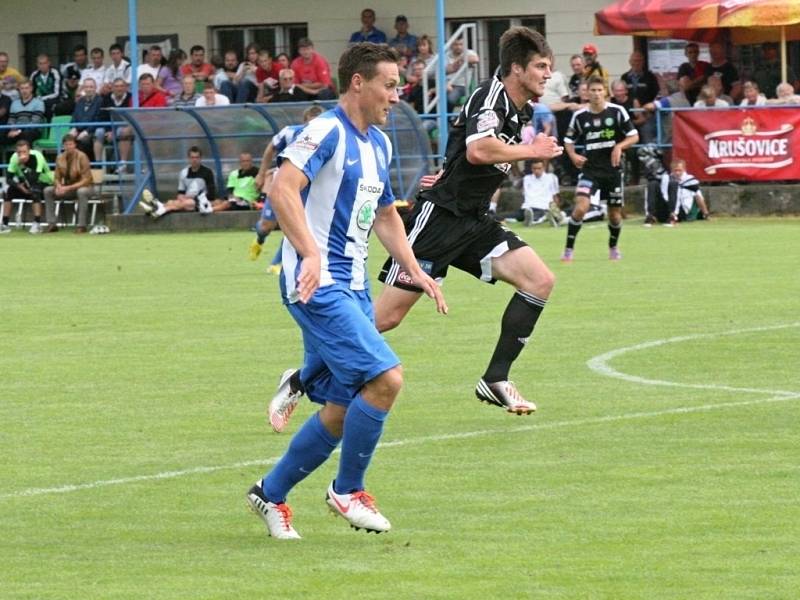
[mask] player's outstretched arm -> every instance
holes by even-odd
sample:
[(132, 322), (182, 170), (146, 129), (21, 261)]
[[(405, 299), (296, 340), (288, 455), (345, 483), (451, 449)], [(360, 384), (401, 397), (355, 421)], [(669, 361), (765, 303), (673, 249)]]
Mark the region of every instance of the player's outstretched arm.
[(271, 202), (281, 228), (285, 236), (296, 250), (302, 259), (301, 269), (297, 281), (297, 290), (300, 302), (307, 303), (319, 286), (321, 266), (320, 254), (315, 240), (308, 227), (300, 193), (308, 184), (308, 180), (304, 172), (287, 160), (283, 164), (278, 171), (272, 184), (271, 193)]
[(425, 293), (435, 301), (438, 313), (447, 314), (448, 307), (438, 284), (421, 269), (408, 242), (402, 220), (392, 204), (378, 209), (373, 226), (376, 235), (390, 254), (411, 277), (415, 285), (419, 286)]
[(542, 134), (537, 134), (532, 144), (518, 144), (512, 145), (506, 144), (496, 137), (488, 136), (475, 140), (467, 144), (466, 155), (468, 161), (473, 164), (492, 164), (533, 159), (550, 159), (560, 156), (563, 152), (563, 148), (559, 146), (556, 138)]

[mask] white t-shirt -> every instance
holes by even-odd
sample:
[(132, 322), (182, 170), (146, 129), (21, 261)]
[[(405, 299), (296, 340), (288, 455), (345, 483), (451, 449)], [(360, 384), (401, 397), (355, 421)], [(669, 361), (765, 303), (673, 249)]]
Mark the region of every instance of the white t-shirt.
[(91, 78), (95, 80), (98, 94), (104, 82), (107, 68), (104, 64), (99, 68), (89, 67), (81, 71), (80, 85), (82, 85), (86, 79)]
[(547, 210), (555, 195), (559, 194), (559, 185), (557, 177), (552, 173), (543, 173), (541, 177), (537, 177), (532, 174), (528, 174), (523, 177), (523, 191), (524, 197), (522, 208), (526, 208), (542, 210)]
[(157, 81), (161, 68), (160, 64), (157, 68), (152, 66), (147, 63), (137, 65), (137, 81), (143, 74), (147, 73), (151, 75), (155, 81)]
[[(729, 107), (729, 103), (724, 100), (717, 98), (715, 101), (714, 108), (723, 107)], [(705, 101), (701, 100), (697, 100), (693, 106), (696, 108), (712, 108), (706, 105)]]
[[(221, 94), (215, 93), (215, 101), (214, 106), (221, 106), (230, 105), (230, 101), (228, 97)], [(208, 106), (206, 100), (204, 96), (201, 96), (196, 100), (195, 105), (197, 107), (204, 107)]]
[(570, 94), (567, 82), (564, 74), (559, 71), (553, 71), (551, 78), (546, 81), (544, 94), (539, 98), (538, 102), (547, 106), (550, 106), (557, 102), (562, 102), (564, 97), (568, 97)]

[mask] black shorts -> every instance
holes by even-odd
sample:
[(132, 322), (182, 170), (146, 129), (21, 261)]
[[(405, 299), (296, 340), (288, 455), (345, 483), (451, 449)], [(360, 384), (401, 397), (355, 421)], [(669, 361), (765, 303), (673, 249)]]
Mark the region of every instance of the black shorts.
[(606, 201), (609, 206), (618, 206), (620, 207), (624, 205), (621, 186), (622, 184), (620, 175), (602, 177), (589, 175), (581, 173), (578, 178), (578, 182), (576, 186), (575, 196), (582, 195), (589, 197), (593, 204), (598, 204), (602, 200)]
[[(484, 281), (494, 283), (491, 273), (491, 259), (500, 256), (511, 250), (528, 245), (515, 234), (487, 215), (476, 216), (458, 216), (428, 201), (417, 202), (405, 221), (407, 236), (420, 266), (431, 277), (438, 280), (446, 277), (449, 265), (462, 270)], [(411, 291), (420, 292), (420, 288), (412, 284), (411, 277), (390, 257), (385, 263), (378, 279), (388, 285)]]

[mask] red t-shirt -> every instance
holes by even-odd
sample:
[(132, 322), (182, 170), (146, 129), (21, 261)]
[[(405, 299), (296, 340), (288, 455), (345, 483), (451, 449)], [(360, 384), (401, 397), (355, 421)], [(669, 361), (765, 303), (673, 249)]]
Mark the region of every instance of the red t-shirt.
[(298, 57), (292, 61), (291, 67), (295, 74), (295, 82), (303, 84), (308, 83), (321, 83), (328, 87), (332, 87), (329, 63), (321, 56), (314, 51), (310, 63), (305, 63), (302, 57)]
[(143, 108), (150, 108), (167, 107), (167, 97), (163, 92), (156, 90), (147, 97), (145, 98), (141, 92), (139, 92), (139, 106)]
[(279, 74), (281, 69), (278, 63), (273, 62), (272, 67), (270, 71), (265, 71), (262, 67), (258, 66), (256, 69), (255, 74), (257, 82), (260, 83), (266, 79), (269, 78), (275, 79), (277, 81), (279, 78)]
[(197, 75), (204, 75), (204, 80), (208, 80), (215, 72), (215, 68), (209, 63), (203, 63), (200, 67), (196, 68), (190, 63), (185, 63), (180, 69), (181, 75), (193, 75), (197, 78)]

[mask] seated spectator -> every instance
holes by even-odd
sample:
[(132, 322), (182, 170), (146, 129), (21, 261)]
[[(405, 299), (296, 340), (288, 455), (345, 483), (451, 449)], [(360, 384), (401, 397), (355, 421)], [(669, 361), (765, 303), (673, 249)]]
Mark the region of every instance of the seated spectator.
[(395, 22), (395, 28), (397, 32), (396, 36), (389, 40), (388, 44), (396, 50), (401, 56), (405, 56), (409, 62), (410, 62), (416, 50), (417, 44), (417, 36), (413, 35), (408, 32), (409, 25), (406, 16), (402, 15), (397, 15)]
[(79, 96), (80, 84), (79, 74), (75, 69), (67, 69), (67, 74), (62, 80), (62, 89), (57, 103), (52, 107), (52, 115), (71, 115), (74, 111), (76, 101)]
[(730, 106), (734, 105), (733, 99), (728, 95), (724, 93), (722, 79), (717, 75), (710, 75), (707, 81), (707, 85), (711, 86), (715, 91), (717, 98), (725, 102)]
[(348, 41), (350, 45), (362, 42), (370, 42), (378, 44), (383, 44), (387, 43), (387, 37), (385, 33), (375, 28), (374, 26), (376, 18), (375, 11), (370, 8), (364, 8), (361, 13), (361, 21), (362, 25), (361, 29), (353, 33)]
[[(641, 116), (648, 113), (637, 110), (641, 108), (637, 100), (631, 98), (629, 94), (629, 89), (624, 81), (620, 80), (614, 80), (611, 86), (611, 102), (621, 106), (626, 109), (638, 130), (645, 123), (646, 119)], [(626, 150), (624, 154), (627, 160), (626, 165), (630, 167), (629, 174), (629, 183), (633, 185), (638, 185), (640, 178), (640, 170), (635, 148), (631, 147)]]
[(245, 53), (245, 60), (240, 64), (235, 77), (234, 82), (237, 88), (237, 95), (235, 99), (235, 103), (245, 103), (255, 101), (257, 94), (257, 89), (258, 83), (256, 73), (260, 48), (257, 44), (252, 43), (247, 46)]
[[(678, 90), (670, 95), (656, 100), (654, 102), (648, 103), (643, 107), (645, 111), (654, 112), (657, 110), (667, 108), (685, 108), (691, 106), (688, 98), (686, 92), (691, 81), (688, 76), (684, 76), (677, 79)], [(672, 140), (672, 112), (667, 112), (661, 116), (662, 129), (661, 142), (667, 142)]]
[[(12, 99), (8, 96), (4, 94), (0, 94), (0, 127), (7, 125), (10, 114), (10, 110), (12, 102)], [(7, 135), (8, 131), (7, 129), (0, 129), (0, 145), (5, 145), (8, 141)], [(9, 78), (13, 81), (13, 77)]]
[(42, 233), (41, 221), (44, 186), (53, 183), (53, 176), (45, 158), (41, 152), (31, 149), (30, 143), (26, 139), (21, 139), (16, 142), (16, 151), (10, 158), (7, 173), (7, 180), (8, 186), (3, 207), (2, 224), (0, 224), (0, 233), (10, 233), (9, 225), (12, 206), (11, 200), (18, 199), (32, 200), (33, 206), (34, 221), (29, 230), (31, 234)]
[(101, 48), (97, 47), (92, 49), (90, 54), (91, 60), (91, 64), (81, 71), (81, 76), (79, 82), (80, 87), (89, 77), (95, 81), (97, 94), (99, 94), (102, 89), (104, 82), (107, 68), (104, 63), (104, 52)]
[(605, 82), (606, 90), (609, 90), (609, 76), (608, 71), (598, 62), (598, 48), (593, 44), (589, 43), (584, 45), (582, 50), (584, 65), (585, 63), (583, 78), (587, 80), (596, 75), (602, 78)]
[[(211, 64), (205, 61), (205, 50), (203, 46), (199, 45), (194, 45), (190, 50), (190, 62), (181, 67), (181, 73), (184, 75), (193, 75), (198, 83), (198, 87), (213, 77), (215, 70)], [(202, 92), (202, 87), (196, 91)]]
[(735, 66), (730, 63), (726, 56), (725, 46), (720, 42), (712, 42), (709, 46), (709, 54), (711, 59), (708, 72), (709, 76), (709, 82), (711, 77), (718, 77), (720, 81), (720, 86), (717, 92), (718, 97), (728, 102), (730, 106), (734, 105), (734, 100), (738, 100), (741, 96), (742, 91), (738, 71)]
[(189, 166), (180, 171), (177, 195), (175, 199), (171, 199), (164, 203), (153, 197), (149, 190), (144, 190), (140, 204), (145, 213), (156, 219), (171, 212), (191, 212), (196, 211), (202, 214), (208, 214), (214, 211), (212, 202), (216, 197), (215, 179), (212, 171), (202, 164), (202, 153), (199, 147), (193, 146), (188, 149)]
[(554, 174), (546, 172), (544, 160), (533, 160), (530, 165), (531, 171), (523, 176), (523, 203), (516, 219), (528, 227), (541, 223), (548, 219), (554, 228), (561, 224), (565, 219), (559, 207), (560, 201), (558, 180)]
[(12, 76), (7, 76), (0, 81), (0, 94), (12, 101), (19, 98), (18, 83), (16, 79)]
[(147, 51), (143, 62), (138, 65), (136, 74), (137, 80), (145, 73), (150, 74), (154, 82), (157, 82), (162, 75), (161, 71), (164, 66), (162, 51), (160, 45), (151, 45)]
[(168, 103), (166, 94), (162, 91), (157, 89), (154, 78), (148, 73), (143, 73), (139, 79), (139, 106), (142, 108), (160, 108), (167, 107)]
[(253, 164), (252, 155), (246, 151), (239, 155), (239, 168), (231, 171), (227, 180), (227, 198), (213, 200), (212, 207), (214, 212), (233, 210), (251, 210), (259, 197), (259, 191), (256, 186), (255, 179), (259, 171)]
[(123, 56), (123, 50), (120, 44), (114, 43), (109, 48), (109, 54), (111, 59), (111, 63), (106, 69), (103, 85), (100, 94), (105, 95), (112, 93), (113, 84), (116, 79), (121, 79), (130, 86), (131, 82), (131, 65)]
[(291, 68), (294, 72), (296, 84), (307, 94), (315, 99), (322, 100), (335, 98), (330, 72), (330, 67), (326, 59), (314, 51), (313, 42), (307, 38), (301, 38), (298, 42), (298, 50), (299, 56), (292, 61)]
[(637, 151), (637, 155), (642, 168), (646, 176), (646, 184), (644, 190), (645, 227), (649, 227), (658, 222), (668, 222), (669, 212), (661, 195), (661, 185), (662, 175), (668, 172), (664, 165), (664, 155), (656, 143), (650, 143), (640, 147)]
[(196, 81), (192, 75), (184, 75), (182, 78), (182, 90), (180, 94), (173, 99), (172, 105), (176, 107), (185, 106), (195, 106), (197, 100), (201, 97), (196, 91)]
[(717, 92), (714, 86), (708, 84), (702, 87), (698, 100), (692, 105), (696, 108), (716, 108), (727, 107), (729, 106), (728, 102), (717, 97)]
[(280, 52), (282, 53), (277, 54), (274, 60), (275, 64), (276, 64), (279, 71), (285, 69), (291, 68), (291, 60), (288, 54), (284, 52)]
[(87, 233), (88, 200), (92, 193), (93, 183), (89, 158), (77, 148), (76, 138), (68, 133), (62, 140), (63, 152), (57, 156), (54, 177), (54, 185), (45, 187), (44, 192), (48, 233), (57, 232), (55, 205), (56, 200), (76, 200), (78, 205), (77, 226), (75, 233)]
[(739, 106), (763, 106), (767, 104), (767, 100), (765, 96), (761, 94), (757, 83), (750, 81), (746, 81), (743, 86), (743, 98), (739, 104)]
[(685, 93), (691, 106), (695, 103), (702, 87), (706, 84), (710, 71), (711, 65), (707, 62), (699, 60), (699, 47), (697, 43), (691, 42), (684, 47), (684, 53), (687, 58), (687, 62), (681, 64), (678, 69), (677, 78), (686, 77)]
[(44, 111), (48, 118), (52, 114), (54, 106), (58, 103), (61, 95), (61, 86), (62, 76), (58, 69), (52, 68), (48, 54), (41, 54), (37, 56), (37, 70), (32, 73), (30, 77), (30, 82), (33, 87), (33, 95), (38, 98), (44, 103), (45, 111)]
[(259, 96), (259, 102), (274, 102), (272, 103), (306, 101), (310, 99), (308, 95), (298, 86), (295, 83), (295, 73), (290, 69), (283, 69), (279, 75), (279, 88), (269, 96)]
[(230, 104), (228, 97), (222, 94), (217, 93), (213, 85), (210, 81), (206, 81), (203, 85), (203, 95), (196, 99), (195, 106), (198, 107), (225, 106)]
[[(469, 70), (479, 62), (479, 57), (474, 51), (465, 48), (463, 38), (458, 38), (452, 41), (451, 45), (446, 57), (446, 65), (445, 70), (447, 74), (448, 92), (448, 107), (451, 108), (459, 103), (461, 99), (467, 95), (467, 91), (470, 83), (472, 74)], [(466, 69), (462, 70), (465, 65)]]
[[(24, 125), (45, 123), (45, 105), (41, 98), (34, 97), (32, 83), (24, 79), (19, 85), (20, 98), (12, 102), (9, 112), (8, 125)], [(9, 142), (15, 142), (20, 139), (28, 141), (29, 145), (41, 136), (41, 130), (37, 128), (8, 129), (7, 137)]]
[(96, 84), (94, 78), (88, 78), (83, 85), (83, 93), (76, 102), (74, 111), (72, 115), (72, 121), (74, 125), (69, 132), (76, 140), (79, 149), (88, 156), (90, 161), (94, 163), (95, 157), (102, 156), (102, 148), (104, 129), (95, 125), (82, 125), (86, 123), (93, 123), (101, 120), (102, 98), (97, 93)]
[(25, 77), (16, 69), (9, 66), (9, 54), (3, 51), (0, 51), (0, 81), (8, 77), (12, 77), (19, 84)]
[[(125, 163), (129, 160), (133, 131), (131, 127), (127, 125), (114, 127), (115, 122), (112, 117), (112, 112), (108, 110), (102, 110), (100, 120), (108, 123), (102, 130), (103, 136), (97, 135), (105, 142), (112, 143), (116, 139), (119, 158), (122, 163), (116, 169), (116, 173), (124, 173), (127, 169)], [(112, 85), (112, 92), (103, 98), (103, 109), (130, 107), (132, 103), (132, 98), (127, 84), (123, 78), (117, 78)], [(99, 156), (96, 149), (96, 157), (102, 158), (102, 147)]]
[(173, 103), (175, 98), (181, 94), (182, 90), (182, 78), (181, 69), (187, 58), (186, 53), (179, 48), (171, 50), (167, 60), (167, 64), (159, 71), (159, 76), (156, 81), (158, 89), (162, 90), (166, 94), (168, 103)]
[(643, 53), (639, 51), (635, 51), (630, 54), (629, 61), (630, 69), (623, 74), (620, 79), (626, 86), (628, 90), (628, 96), (633, 100), (638, 102), (640, 106), (653, 101), (658, 95), (660, 87), (657, 76), (651, 71), (645, 68), (645, 57)]
[[(412, 62), (412, 72), (408, 79), (409, 83), (407, 83), (403, 96), (406, 102), (412, 105), (417, 113), (421, 115), (425, 114), (425, 101), (435, 94), (435, 89), (432, 85), (428, 90), (428, 98), (424, 98), (424, 89), (423, 82), (425, 66), (424, 60), (419, 59)], [(436, 121), (432, 119), (423, 119), (422, 123), (424, 127), (429, 133), (437, 127)]]
[(231, 103), (236, 102), (238, 90), (237, 75), (240, 71), (240, 66), (237, 53), (233, 50), (227, 50), (224, 55), (223, 64), (222, 68), (217, 70), (214, 76), (213, 81), (215, 87), (222, 94), (228, 97)]
[(76, 75), (79, 81), (83, 70), (89, 67), (87, 47), (81, 44), (74, 47), (73, 52), (73, 61), (61, 65), (60, 70), (63, 79), (67, 78), (72, 74)]
[(767, 104), (772, 105), (800, 105), (800, 97), (794, 93), (794, 89), (792, 85), (788, 83), (779, 83), (776, 88), (776, 98), (767, 100)]
[[(661, 199), (666, 203), (666, 207), (669, 212), (668, 220), (665, 224), (671, 226), (681, 221), (689, 221), (709, 218), (709, 211), (699, 187), (699, 181), (693, 176), (687, 173), (685, 160), (675, 158), (671, 163), (671, 172), (662, 174), (661, 187)], [(657, 220), (660, 215), (656, 214)]]
[(277, 63), (273, 61), (271, 53), (263, 49), (259, 54), (258, 61), (258, 66), (256, 70), (256, 79), (257, 83), (256, 98), (268, 96), (278, 88), (278, 82), (280, 73), (280, 69)]
[(419, 60), (424, 62), (426, 67), (432, 63), (436, 55), (433, 51), (432, 41), (427, 34), (420, 35), (417, 40), (416, 52), (411, 62)]

